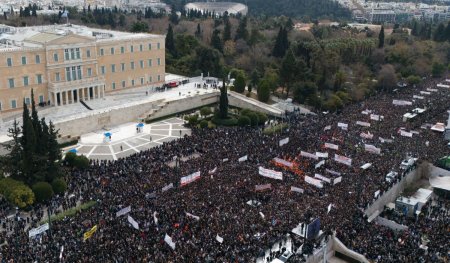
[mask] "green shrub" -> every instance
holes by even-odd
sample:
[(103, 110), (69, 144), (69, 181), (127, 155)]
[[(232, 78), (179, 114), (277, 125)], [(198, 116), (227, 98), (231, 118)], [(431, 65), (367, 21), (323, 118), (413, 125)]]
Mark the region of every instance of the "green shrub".
[(207, 116), (211, 114), (212, 114), (211, 108), (206, 106), (204, 108), (203, 106), (200, 110), (200, 114), (203, 116)]
[(63, 143), (59, 144), (60, 149), (61, 148), (65, 148), (69, 146), (72, 146), (77, 145), (78, 141), (78, 139), (76, 139)]
[(67, 152), (64, 159), (67, 164), (67, 165), (72, 166), (74, 166), (74, 163), (77, 156), (76, 153), (71, 152)]
[(19, 181), (17, 181), (9, 177), (1, 180), (0, 181), (0, 194), (4, 196), (7, 200), (13, 190), (18, 186), (23, 185), (23, 183)]
[(52, 188), (55, 194), (61, 194), (65, 192), (67, 188), (67, 183), (62, 178), (58, 178), (52, 181)]
[(238, 125), (242, 127), (246, 126), (250, 126), (251, 125), (251, 121), (249, 117), (244, 115), (241, 115), (238, 120)]
[(241, 114), (239, 115), (245, 115), (246, 116), (253, 111), (249, 110), (250, 109), (241, 109), (239, 113)]
[(49, 200), (54, 194), (52, 187), (49, 183), (45, 182), (39, 182), (35, 184), (34, 184), (32, 188), (34, 194), (37, 202), (43, 202)]
[(213, 123), (217, 125), (224, 126), (236, 126), (238, 124), (238, 120), (236, 118), (230, 117), (226, 119), (223, 119), (216, 117), (212, 119)]
[(195, 115), (191, 115), (188, 120), (188, 124), (192, 126), (195, 126), (198, 122), (198, 116), (199, 118), (198, 114), (193, 114)]
[(208, 127), (208, 121), (206, 120), (202, 120), (200, 123), (200, 127), (203, 129)]
[(265, 124), (265, 123), (268, 119), (268, 118), (267, 114), (259, 112), (256, 112), (256, 113), (258, 116), (259, 124), (261, 125)]
[(82, 155), (80, 156), (78, 156), (75, 158), (73, 166), (80, 169), (84, 169), (88, 167), (89, 165), (89, 160), (86, 156)]
[(252, 127), (253, 126), (257, 126), (259, 122), (259, 120), (258, 115), (254, 112), (252, 112), (246, 115), (246, 116), (250, 118), (251, 122)]

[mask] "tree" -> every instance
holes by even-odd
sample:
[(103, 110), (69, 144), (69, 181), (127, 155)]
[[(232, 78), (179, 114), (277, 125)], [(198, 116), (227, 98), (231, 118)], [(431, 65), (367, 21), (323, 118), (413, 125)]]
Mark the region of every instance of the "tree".
[(257, 69), (254, 69), (251, 74), (250, 78), (250, 82), (253, 86), (257, 86), (258, 82), (259, 84), (260, 79), (260, 75)]
[(384, 46), (385, 39), (384, 26), (381, 26), (380, 32), (378, 38), (379, 39), (378, 48), (383, 48)]
[(50, 165), (55, 165), (55, 162), (59, 161), (61, 158), (61, 153), (59, 145), (57, 141), (58, 134), (58, 130), (55, 129), (55, 127), (51, 121), (50, 122), (48, 127), (49, 131), (49, 138), (47, 143), (48, 151), (48, 158)]
[(264, 79), (259, 83), (257, 91), (258, 100), (262, 102), (266, 102), (269, 100), (270, 96), (270, 85), (268, 80)]
[(290, 91), (291, 85), (295, 80), (297, 75), (296, 60), (292, 51), (293, 50), (289, 50), (283, 60), (282, 63), (280, 71), (280, 76), (285, 88), (286, 88), (286, 95), (288, 98)]
[(174, 38), (172, 25), (170, 23), (169, 25), (166, 37), (166, 48), (172, 56), (176, 57), (176, 51)]
[(293, 29), (294, 25), (294, 24), (291, 18), (289, 17), (286, 23), (285, 28), (289, 31), (291, 31)]
[(388, 91), (389, 91), (396, 87), (397, 83), (397, 77), (395, 73), (395, 70), (393, 66), (389, 64), (384, 64), (378, 74), (378, 87), (383, 90)]
[(35, 156), (36, 148), (36, 135), (34, 131), (33, 124), (29, 114), (28, 106), (26, 104), (24, 98), (23, 103), (22, 133), (21, 142), (21, 146), (23, 150), (22, 154), (23, 162), (22, 170), (24, 174), (25, 181), (29, 183), (33, 182), (34, 178), (34, 173), (36, 170), (35, 164), (36, 164)]
[(239, 116), (238, 121), (238, 125), (242, 127), (249, 126), (251, 125), (251, 121), (249, 117), (244, 115), (240, 115), (242, 116)]
[(215, 29), (211, 38), (211, 46), (216, 49), (220, 51), (221, 52), (223, 52), (223, 47), (222, 42), (220, 38), (220, 30), (216, 29)]
[(439, 23), (439, 24), (436, 30), (435, 31), (433, 38), (436, 41), (441, 42), (446, 40), (445, 31), (445, 27), (443, 23)]
[(225, 83), (225, 76), (223, 79), (223, 85), (220, 89), (221, 95), (220, 93), (219, 110), (219, 117), (222, 119), (226, 119), (228, 116), (228, 100), (227, 87)]
[(13, 204), (14, 204), (20, 208), (24, 208), (28, 206), (33, 204), (35, 200), (35, 196), (31, 189), (25, 185), (16, 186), (9, 196), (8, 200)]
[(171, 23), (176, 24), (178, 24), (178, 16), (176, 12), (175, 6), (172, 6), (170, 16), (169, 18)]
[(140, 32), (147, 32), (149, 31), (149, 27), (147, 23), (142, 21), (136, 21), (138, 22), (134, 22), (131, 28), (131, 32), (137, 33)]
[(287, 50), (289, 46), (288, 35), (287, 30), (282, 27), (280, 27), (272, 53), (273, 56), (278, 57), (280, 58), (285, 56), (286, 50)]
[(36, 201), (39, 202), (44, 202), (51, 199), (51, 198), (54, 194), (53, 190), (50, 184), (46, 182), (39, 182), (35, 184), (34, 184), (32, 188), (32, 190), (36, 198)]
[(197, 38), (201, 38), (202, 36), (202, 32), (201, 28), (200, 23), (197, 24), (197, 28), (195, 34), (195, 35)]
[(224, 27), (223, 38), (223, 42), (225, 42), (229, 40), (231, 40), (231, 25), (228, 18), (226, 19), (224, 19)]
[(120, 14), (119, 19), (119, 26), (124, 27), (126, 24), (126, 18), (124, 14)]
[(450, 41), (450, 20), (447, 24), (444, 35), (444, 37), (446, 41)]
[(236, 92), (243, 93), (245, 91), (246, 83), (245, 77), (243, 73), (241, 72), (239, 72), (239, 73), (236, 77), (234, 84), (235, 90)]
[(21, 130), (18, 123), (15, 118), (12, 127), (8, 129), (8, 137), (12, 138), (12, 141), (9, 143), (5, 143), (4, 145), (7, 151), (9, 152), (6, 158), (6, 166), (7, 164), (6, 170), (11, 176), (13, 178), (21, 181), (26, 180), (22, 172), (22, 160), (23, 155), (22, 151), (20, 133), (21, 135)]
[(445, 70), (445, 65), (442, 64), (438, 62), (434, 62), (432, 68), (432, 73), (433, 77), (441, 77), (443, 73)]
[(247, 20), (247, 17), (245, 16), (243, 17), (242, 17), (239, 23), (239, 25), (237, 29), (235, 37), (235, 41), (239, 39), (242, 39), (246, 41), (248, 40)]
[(303, 82), (299, 83), (296, 83), (296, 85), (294, 85), (294, 100), (300, 103), (306, 103), (310, 105), (316, 100), (318, 89), (317, 85), (313, 82)]
[(208, 127), (208, 121), (207, 120), (204, 120), (200, 121), (200, 128), (202, 128), (203, 129)]
[(206, 106), (204, 108), (203, 106), (200, 110), (200, 114), (201, 116), (205, 117), (211, 114), (212, 112), (210, 107)]

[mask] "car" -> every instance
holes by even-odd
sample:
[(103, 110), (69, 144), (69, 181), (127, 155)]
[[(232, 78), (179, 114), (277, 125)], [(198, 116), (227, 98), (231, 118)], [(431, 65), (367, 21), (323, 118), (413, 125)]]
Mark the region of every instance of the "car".
[(168, 85), (168, 87), (173, 88), (178, 87), (178, 82), (169, 82)]
[(417, 158), (414, 158), (410, 157), (406, 159), (401, 162), (400, 167), (401, 169), (405, 170), (409, 168), (414, 165), (417, 160)]
[(398, 173), (394, 171), (391, 171), (386, 175), (385, 180), (390, 183), (391, 182), (395, 181), (397, 179), (398, 175)]

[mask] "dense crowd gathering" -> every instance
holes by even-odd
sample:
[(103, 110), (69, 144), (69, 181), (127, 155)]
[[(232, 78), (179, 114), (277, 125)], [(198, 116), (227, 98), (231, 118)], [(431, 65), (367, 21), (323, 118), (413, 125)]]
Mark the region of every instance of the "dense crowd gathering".
[[(96, 201), (96, 205), (90, 209), (59, 221), (51, 222), (50, 230), (34, 238), (28, 238), (28, 230), (36, 225), (43, 218), (45, 207), (36, 206), (27, 216), (6, 218), (8, 207), (3, 203), (0, 208), (1, 230), (0, 262), (117, 262), (255, 262), (257, 258), (264, 257), (266, 249), (282, 238), (300, 223), (315, 218), (320, 218), (322, 231), (327, 235), (334, 232), (341, 241), (350, 248), (377, 262), (445, 262), (448, 258), (449, 223), (448, 216), (434, 220), (428, 215), (413, 223), (408, 232), (397, 234), (384, 227), (369, 223), (361, 211), (373, 202), (377, 191), (381, 195), (404, 176), (398, 165), (409, 155), (431, 163), (448, 151), (442, 133), (429, 130), (432, 124), (445, 121), (450, 104), (450, 89), (435, 87), (441, 80), (428, 80), (418, 87), (400, 89), (390, 93), (380, 93), (361, 103), (356, 103), (337, 113), (318, 113), (314, 115), (287, 114), (284, 119), (289, 126), (278, 134), (266, 135), (261, 128), (239, 128), (193, 129), (191, 135), (113, 162), (93, 161), (88, 169), (70, 171), (68, 193), (52, 200), (53, 211), (71, 207), (81, 202)], [(334, 182), (337, 177), (343, 177), (339, 183), (324, 183), (322, 188), (304, 181), (306, 176), (314, 177), (316, 173)], [(283, 172), (283, 180), (277, 180), (258, 175), (259, 166)], [(302, 245), (304, 253), (311, 253), (314, 243), (303, 239), (297, 239), (292, 244), (294, 252)], [(200, 171), (200, 179), (181, 187), (180, 178)], [(404, 123), (402, 116), (415, 108), (424, 108), (425, 112)], [(429, 238), (428, 254), (418, 248), (423, 233)], [(313, 158), (302, 156), (301, 151), (311, 153), (327, 153), (329, 157)], [(351, 159), (351, 166), (335, 161), (334, 153)], [(389, 183), (384, 176), (391, 171), (397, 171), (401, 176)], [(365, 151), (365, 143), (382, 149), (379, 154)], [(411, 101), (413, 105), (393, 106), (393, 100)], [(130, 205), (131, 210), (127, 215), (116, 216), (117, 212)], [(276, 157), (292, 164), (291, 168), (272, 161)], [(412, 96), (430, 89), (435, 90), (419, 99)], [(85, 240), (82, 235), (94, 227), (98, 230)], [(270, 184), (270, 188), (256, 192), (256, 186)], [(412, 138), (400, 134), (401, 129), (408, 132), (413, 131)], [(127, 219), (129, 215), (139, 225), (136, 229)], [(175, 243), (173, 248), (165, 240), (166, 234)], [(338, 149), (325, 148), (325, 143), (337, 145)], [(289, 142), (279, 147), (279, 141), (289, 137)], [(369, 162), (372, 166), (365, 170), (359, 167)], [(291, 186), (303, 189), (303, 193), (291, 190)], [(260, 205), (248, 205), (249, 200), (256, 200)], [(346, 129), (338, 128), (338, 123), (348, 124)], [(305, 257), (296, 254), (295, 260), (300, 261)], [(238, 162), (242, 156), (247, 156), (247, 160)], [(176, 159), (177, 166), (169, 165)], [(371, 124), (358, 125), (357, 121)]]

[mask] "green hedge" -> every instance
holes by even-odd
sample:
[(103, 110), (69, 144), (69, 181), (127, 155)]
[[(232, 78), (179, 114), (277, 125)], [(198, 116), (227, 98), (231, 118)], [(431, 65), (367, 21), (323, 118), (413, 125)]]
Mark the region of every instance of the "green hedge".
[(227, 119), (221, 119), (217, 117), (214, 117), (212, 120), (213, 123), (217, 125), (224, 126), (236, 126), (238, 124), (238, 120), (236, 118), (232, 117), (231, 117)]
[(59, 147), (62, 148), (66, 148), (66, 147), (75, 145), (79, 142), (77, 141), (79, 140), (75, 139), (74, 140), (59, 144)]
[(250, 126), (251, 125), (251, 121), (249, 117), (247, 116), (241, 115), (238, 120), (238, 125), (242, 127), (246, 126)]
[[(58, 221), (63, 219), (66, 217), (68, 217), (76, 215), (77, 212), (87, 210), (96, 205), (97, 202), (95, 201), (89, 201), (78, 206), (64, 211), (55, 215), (52, 215), (51, 218), (52, 221)], [(45, 219), (39, 223), (43, 224), (48, 222), (48, 217), (45, 217)]]

